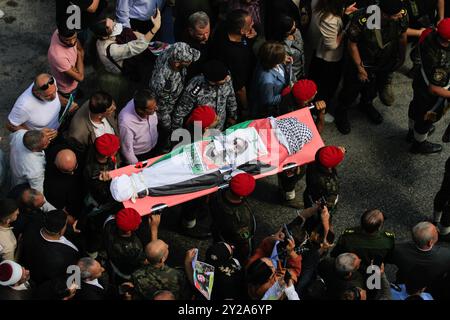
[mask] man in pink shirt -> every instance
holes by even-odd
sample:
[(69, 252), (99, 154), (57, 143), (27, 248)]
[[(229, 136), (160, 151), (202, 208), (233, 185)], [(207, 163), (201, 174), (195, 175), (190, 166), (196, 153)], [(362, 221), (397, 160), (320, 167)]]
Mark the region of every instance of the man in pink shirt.
[(155, 148), (158, 138), (157, 126), (158, 122), (156, 111), (158, 110), (156, 96), (149, 89), (143, 89), (136, 92), (133, 99), (126, 105), (120, 113), (118, 118), (121, 143), (121, 152), (124, 157), (126, 162), (130, 164), (134, 164), (140, 161), (144, 161), (156, 156)]
[(71, 94), (75, 96), (78, 87), (78, 83), (84, 79), (84, 51), (77, 38), (77, 34), (75, 31), (64, 28), (58, 28), (53, 34), (48, 52), (48, 59), (52, 75), (55, 77), (58, 87), (58, 92), (62, 105), (66, 104)]

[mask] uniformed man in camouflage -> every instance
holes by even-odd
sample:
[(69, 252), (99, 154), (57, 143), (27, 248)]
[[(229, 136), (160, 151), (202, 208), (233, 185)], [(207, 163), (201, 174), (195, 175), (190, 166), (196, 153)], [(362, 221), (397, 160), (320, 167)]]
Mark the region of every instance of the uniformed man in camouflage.
[(175, 108), (172, 118), (172, 129), (174, 130), (183, 126), (185, 119), (191, 112), (194, 108), (200, 105), (207, 106), (214, 108), (219, 119), (216, 129), (223, 130), (228, 126), (236, 123), (237, 113), (237, 104), (231, 78), (225, 66), (221, 61), (213, 60), (206, 63), (203, 67), (203, 74), (193, 78), (188, 84), (185, 89)]
[(211, 211), (213, 215), (213, 225), (212, 227), (214, 240), (217, 242), (223, 241), (235, 246), (235, 256), (242, 264), (246, 261), (252, 253), (252, 242), (256, 226), (253, 211), (246, 199), (253, 191), (255, 187), (255, 179), (250, 175), (246, 173), (240, 173), (231, 179), (229, 189), (223, 192), (219, 192), (212, 197), (210, 201)]
[[(361, 9), (354, 13), (346, 30), (348, 38), (348, 47), (351, 58), (344, 75), (344, 85), (339, 97), (339, 104), (336, 110), (336, 126), (342, 134), (350, 134), (351, 128), (347, 115), (347, 111), (359, 94), (361, 94), (359, 105), (360, 110), (365, 113), (374, 124), (379, 124), (383, 121), (383, 117), (375, 108), (372, 103), (377, 95), (377, 91), (382, 93), (388, 91), (389, 84), (392, 72), (400, 67), (405, 59), (407, 40), (406, 32), (408, 25), (408, 17), (401, 0), (379, 0), (380, 26), (376, 26), (374, 16), (365, 9)], [(394, 101), (387, 101), (386, 94), (380, 94), (380, 98), (384, 104), (390, 105)]]
[(439, 144), (435, 144), (427, 141), (428, 136), (433, 130), (433, 123), (439, 120), (442, 116), (448, 104), (450, 97), (450, 18), (446, 18), (438, 24), (437, 30), (431, 32), (423, 35), (419, 44), (419, 50), (421, 58), (421, 72), (416, 75), (413, 82), (414, 95), (409, 107), (408, 115), (409, 119), (409, 125), (408, 140), (413, 142), (410, 152), (425, 154), (440, 152), (443, 147)]
[(177, 42), (164, 52), (157, 58), (156, 63), (149, 86), (156, 95), (158, 103), (158, 129), (160, 140), (160, 145), (163, 149), (169, 145), (171, 130), (171, 120), (174, 107), (176, 103), (181, 95), (185, 85), (187, 70), (190, 64), (196, 61), (200, 58), (200, 51), (190, 47), (189, 45), (183, 42)]
[(395, 236), (392, 232), (383, 231), (384, 215), (381, 211), (375, 209), (364, 212), (361, 218), (361, 223), (360, 227), (350, 228), (345, 230), (338, 240), (336, 245), (331, 254), (332, 257), (336, 257), (342, 253), (349, 252), (356, 254), (362, 260), (361, 265), (364, 271), (370, 265), (374, 264), (379, 266), (386, 261), (389, 261), (394, 248)]
[(158, 235), (158, 228), (160, 221), (160, 215), (155, 215), (149, 216), (150, 232), (151, 236), (147, 236), (140, 227), (145, 227), (143, 223), (141, 226), (141, 216), (136, 210), (129, 208), (120, 210), (115, 216), (109, 217), (105, 223), (103, 235), (105, 248), (108, 258), (114, 274), (116, 283), (121, 283), (130, 279), (131, 274), (140, 267), (147, 263), (144, 248), (147, 243), (151, 240), (156, 240)]
[(173, 293), (177, 300), (189, 300), (191, 297), (191, 290), (188, 276), (191, 272), (191, 267), (192, 258), (191, 251), (188, 251), (185, 261), (185, 270), (169, 267), (166, 263), (169, 253), (169, 247), (163, 240), (154, 240), (147, 245), (145, 249), (147, 259), (149, 263), (134, 272), (130, 278), (134, 287), (134, 298), (140, 300), (151, 300), (156, 292), (162, 290), (167, 290)]
[(343, 160), (346, 152), (345, 147), (327, 146), (322, 148), (321, 148), (316, 152), (315, 161), (312, 163), (307, 165), (306, 174), (306, 187), (303, 195), (305, 208), (313, 207), (318, 202), (326, 205), (331, 215), (333, 215), (336, 211), (339, 198), (339, 180), (336, 168)]

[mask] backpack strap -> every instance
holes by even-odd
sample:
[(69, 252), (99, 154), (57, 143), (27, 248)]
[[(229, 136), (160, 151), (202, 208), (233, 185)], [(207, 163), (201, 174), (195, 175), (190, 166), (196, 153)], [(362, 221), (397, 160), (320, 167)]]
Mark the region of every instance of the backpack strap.
[(108, 60), (112, 63), (119, 69), (121, 73), (123, 73), (123, 69), (113, 58), (111, 54), (111, 46), (115, 43), (112, 43), (108, 45), (106, 49), (106, 53)]

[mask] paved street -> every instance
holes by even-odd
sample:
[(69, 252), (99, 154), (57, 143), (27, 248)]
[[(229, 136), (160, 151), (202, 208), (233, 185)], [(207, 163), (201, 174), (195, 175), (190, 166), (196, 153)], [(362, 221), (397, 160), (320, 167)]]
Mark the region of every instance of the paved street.
[[(364, 115), (355, 110), (351, 112), (352, 133), (347, 136), (341, 136), (332, 123), (327, 125), (323, 138), (327, 144), (344, 145), (348, 151), (346, 158), (338, 170), (341, 180), (341, 189), (339, 210), (334, 219), (337, 235), (345, 228), (358, 224), (361, 213), (369, 208), (378, 208), (385, 212), (387, 219), (385, 229), (394, 231), (398, 239), (405, 239), (409, 237), (409, 230), (417, 222), (431, 217), (433, 198), (440, 185), (445, 161), (450, 155), (450, 145), (445, 145), (442, 154), (429, 156), (413, 155), (407, 152), (409, 145), (405, 140), (407, 128), (407, 109), (412, 95), (411, 80), (401, 73), (396, 73), (394, 79), (397, 102), (393, 107), (384, 107), (377, 98), (375, 105), (384, 116), (385, 122), (378, 126), (371, 125)], [(0, 9), (5, 12), (5, 17), (0, 20), (0, 114), (1, 124), (0, 135), (4, 138), (1, 142), (1, 148), (7, 152), (7, 134), (3, 124), (16, 98), (31, 82), (35, 75), (48, 70), (47, 61), (47, 50), (51, 35), (54, 30), (54, 1), (42, 0), (0, 0)], [(281, 224), (292, 219), (296, 213), (291, 209), (280, 206), (276, 177), (271, 177), (257, 182), (257, 190), (250, 200), (255, 209), (258, 227), (257, 238), (273, 233)], [(201, 243), (179, 235), (171, 231), (176, 223), (176, 212), (166, 211), (163, 216), (165, 226), (161, 233), (161, 237), (169, 242), (171, 248), (187, 249), (193, 246), (199, 246), (203, 251), (208, 244), (207, 240)], [(448, 114), (437, 126), (436, 133), (430, 139), (434, 142), (439, 142), (449, 118)], [(89, 83), (84, 83), (85, 92), (89, 92)], [(172, 259), (174, 263), (180, 263), (179, 259)], [(400, 72), (408, 70), (405, 65)]]

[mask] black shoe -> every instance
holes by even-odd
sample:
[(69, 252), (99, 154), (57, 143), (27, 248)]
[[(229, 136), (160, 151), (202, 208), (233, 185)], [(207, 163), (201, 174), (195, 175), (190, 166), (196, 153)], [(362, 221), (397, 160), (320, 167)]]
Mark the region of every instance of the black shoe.
[(184, 226), (181, 226), (181, 233), (186, 236), (191, 238), (200, 239), (206, 239), (211, 237), (212, 235), (210, 228), (201, 224), (197, 223), (193, 228), (188, 228)]
[(410, 152), (416, 154), (428, 154), (437, 153), (442, 151), (442, 145), (432, 143), (426, 140), (427, 141), (420, 142), (414, 141), (413, 145), (411, 147)]
[(366, 114), (371, 122), (375, 124), (380, 124), (383, 122), (383, 118), (382, 116), (376, 109), (372, 104), (361, 106), (360, 104), (359, 108), (361, 111), (362, 112)]
[(335, 119), (335, 123), (338, 130), (341, 134), (346, 135), (350, 133), (351, 131), (351, 127), (346, 113), (342, 114), (336, 115)]

